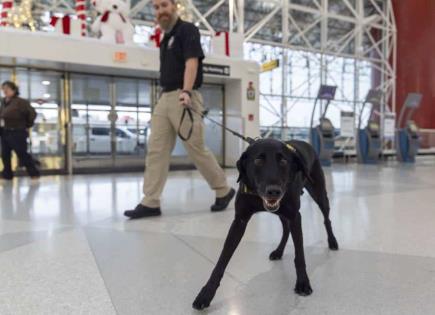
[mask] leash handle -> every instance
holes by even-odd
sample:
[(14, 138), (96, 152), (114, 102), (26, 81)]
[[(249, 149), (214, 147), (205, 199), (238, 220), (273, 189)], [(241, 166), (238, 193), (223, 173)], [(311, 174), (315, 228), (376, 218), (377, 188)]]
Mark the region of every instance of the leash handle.
[[(191, 137), (193, 132), (193, 125), (194, 121), (193, 116), (191, 109), (192, 108), (184, 107), (182, 115), (180, 119), (180, 121), (177, 132), (178, 136), (184, 141), (188, 141)], [(186, 113), (187, 113), (191, 122), (191, 124), (187, 137), (184, 137), (181, 132), (182, 123), (183, 123)]]

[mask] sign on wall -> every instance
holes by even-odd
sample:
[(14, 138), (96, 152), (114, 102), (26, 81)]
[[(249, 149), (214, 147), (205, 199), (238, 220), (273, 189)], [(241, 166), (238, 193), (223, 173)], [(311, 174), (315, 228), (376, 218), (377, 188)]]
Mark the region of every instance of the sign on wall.
[(394, 113), (385, 113), (384, 118), (384, 137), (394, 137), (395, 133), (395, 123), (396, 117)]
[(343, 111), (341, 111), (341, 123), (340, 132), (341, 136), (348, 137), (353, 137), (354, 135), (354, 117), (355, 117), (353, 112)]
[(274, 60), (273, 60), (266, 62), (261, 65), (261, 72), (265, 72), (270, 71), (274, 69), (279, 67), (279, 61), (280, 60), (276, 59)]
[(254, 101), (256, 96), (256, 91), (252, 81), (250, 81), (248, 85), (247, 92), (247, 99), (251, 101)]
[(207, 64), (203, 64), (203, 73), (206, 74), (216, 75), (225, 76), (230, 76), (230, 66), (225, 65)]
[(122, 51), (118, 51), (113, 54), (113, 60), (114, 62), (123, 63), (127, 61), (127, 53)]

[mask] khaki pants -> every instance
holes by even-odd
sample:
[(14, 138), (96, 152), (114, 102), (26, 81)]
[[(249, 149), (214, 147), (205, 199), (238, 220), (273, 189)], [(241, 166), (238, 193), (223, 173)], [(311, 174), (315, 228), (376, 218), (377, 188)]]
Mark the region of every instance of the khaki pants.
[[(171, 153), (174, 147), (177, 135), (177, 132), (183, 110), (183, 106), (179, 105), (179, 96), (180, 90), (175, 91), (163, 93), (158, 102), (154, 110), (151, 122), (151, 132), (146, 160), (146, 168), (144, 176), (144, 183), (143, 187), (144, 197), (141, 203), (146, 206), (151, 207), (160, 207), (160, 198), (168, 175)], [(211, 151), (205, 147), (204, 140), (204, 125), (200, 116), (193, 113), (194, 120), (193, 127), (193, 132), (189, 141), (183, 141), (184, 146), (190, 158), (209, 185), (216, 193), (216, 197), (222, 197), (228, 193), (230, 189), (227, 184), (225, 175)], [(203, 102), (201, 94), (196, 91), (192, 91), (192, 107), (199, 112), (203, 110)], [(191, 123), (187, 113), (181, 129), (181, 134), (186, 137), (188, 133)]]

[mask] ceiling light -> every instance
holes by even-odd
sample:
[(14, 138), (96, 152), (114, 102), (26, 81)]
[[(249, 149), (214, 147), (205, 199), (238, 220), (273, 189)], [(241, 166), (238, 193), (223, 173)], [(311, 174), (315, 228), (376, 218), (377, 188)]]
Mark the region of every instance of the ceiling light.
[(41, 82), (43, 83), (42, 84), (47, 86), (50, 85), (51, 82), (46, 80), (45, 80)]

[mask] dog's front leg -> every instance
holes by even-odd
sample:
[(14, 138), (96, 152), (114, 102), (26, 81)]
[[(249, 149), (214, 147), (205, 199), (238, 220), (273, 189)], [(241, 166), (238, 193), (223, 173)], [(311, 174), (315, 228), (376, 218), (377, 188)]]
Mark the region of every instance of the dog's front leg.
[(193, 308), (198, 309), (203, 309), (209, 306), (211, 301), (213, 298), (224, 274), (226, 268), (232, 256), (244, 234), (249, 219), (245, 220), (240, 219), (236, 218), (232, 223), (228, 234), (224, 244), (224, 247), (217, 263), (208, 281), (204, 287), (203, 287), (193, 303)]
[(300, 295), (306, 296), (311, 294), (312, 290), (308, 276), (306, 272), (305, 258), (304, 255), (303, 239), (301, 217), (299, 211), (294, 218), (290, 220), (290, 229), (295, 249), (295, 259), (294, 261), (296, 270), (297, 278), (295, 289), (295, 292)]

